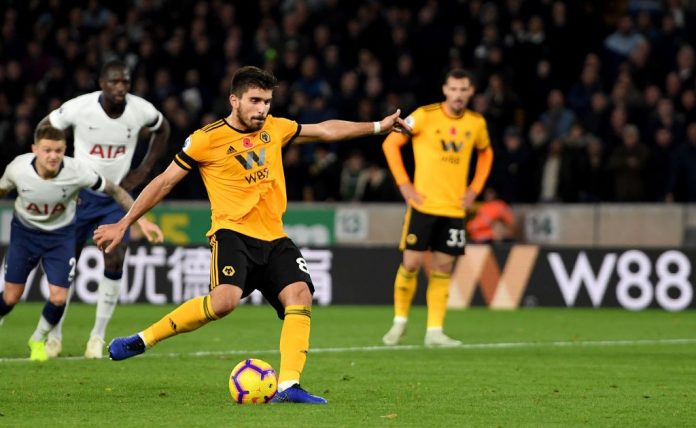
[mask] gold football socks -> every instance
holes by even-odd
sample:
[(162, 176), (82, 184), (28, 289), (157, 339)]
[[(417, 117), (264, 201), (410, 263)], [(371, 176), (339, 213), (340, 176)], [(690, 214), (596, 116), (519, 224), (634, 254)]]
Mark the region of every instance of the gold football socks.
[(439, 272), (431, 272), (428, 284), (426, 296), (427, 306), (427, 329), (437, 328), (442, 329), (446, 313), (449, 291), (449, 287), (451, 275)]
[(158, 321), (143, 331), (142, 336), (146, 345), (149, 347), (153, 346), (160, 341), (175, 335), (195, 330), (211, 321), (216, 320), (219, 318), (213, 311), (209, 295), (194, 298), (187, 301), (182, 304)]
[(410, 308), (416, 291), (417, 285), (418, 269), (414, 272), (409, 272), (401, 264), (398, 269), (394, 284), (394, 302), (395, 318), (407, 319), (409, 314)]
[(299, 305), (290, 305), (285, 307), (285, 316), (280, 338), (280, 367), (278, 383), (282, 390), (293, 383), (298, 383), (305, 364), (309, 346), (309, 342), (311, 319), (311, 307)]

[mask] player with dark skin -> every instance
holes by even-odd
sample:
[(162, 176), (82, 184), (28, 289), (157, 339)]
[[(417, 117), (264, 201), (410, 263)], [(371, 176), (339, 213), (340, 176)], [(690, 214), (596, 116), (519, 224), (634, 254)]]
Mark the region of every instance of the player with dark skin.
[[(169, 122), (155, 107), (140, 97), (129, 94), (131, 87), (131, 74), (126, 64), (114, 59), (104, 65), (99, 76), (100, 91), (82, 95), (67, 101), (41, 121), (38, 126), (53, 125), (65, 130), (71, 128), (74, 135), (75, 158), (86, 162), (128, 191), (144, 183), (154, 168), (157, 161), (165, 152), (170, 132)], [(85, 354), (86, 358), (101, 358), (106, 330), (118, 300), (128, 239), (109, 254), (104, 254), (104, 266), (103, 275), (99, 282), (95, 322)], [(119, 215), (119, 208), (88, 192), (81, 194), (78, 201), (75, 257), (79, 259), (83, 248), (93, 229), (100, 224), (107, 223), (110, 215)], [(135, 152), (141, 131), (150, 133), (147, 152), (137, 168), (130, 169), (130, 163)], [(57, 356), (62, 348), (62, 320), (51, 333), (47, 341), (47, 348), (50, 356)]]
[[(126, 94), (130, 92), (131, 86), (130, 71), (126, 68), (113, 67), (106, 71), (106, 75), (99, 79), (99, 85), (102, 92), (100, 103), (105, 113), (112, 119), (117, 119), (123, 114), (126, 104)], [(139, 185), (143, 183), (153, 169), (156, 162), (165, 152), (170, 132), (170, 124), (165, 118), (160, 128), (151, 134), (148, 151), (140, 165), (129, 172), (119, 185), (124, 189), (129, 192)], [(126, 244), (121, 244), (108, 254), (104, 254), (105, 271), (121, 271), (125, 258)], [(77, 242), (76, 257), (79, 257), (86, 242)], [(36, 127), (50, 125), (48, 115)]]

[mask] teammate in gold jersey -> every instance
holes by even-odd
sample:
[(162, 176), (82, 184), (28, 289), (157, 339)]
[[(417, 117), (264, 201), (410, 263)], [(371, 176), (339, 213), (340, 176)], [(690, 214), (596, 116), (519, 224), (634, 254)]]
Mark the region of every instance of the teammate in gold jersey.
[[(400, 247), (403, 252), (402, 264), (398, 268), (394, 285), (395, 316), (392, 327), (382, 339), (386, 345), (398, 345), (405, 332), (410, 308), (417, 286), (417, 278), (427, 250), (432, 250), (432, 261), (426, 297), (428, 313), (425, 346), (455, 346), (462, 343), (443, 334), (450, 278), (457, 257), (463, 255), (466, 242), (464, 220), (466, 213), (482, 190), (491, 168), (493, 156), (485, 119), (481, 115), (466, 108), (468, 102), (475, 92), (473, 77), (464, 70), (454, 69), (447, 74), (442, 89), (446, 101), (417, 108), (406, 120), (411, 133), (415, 162), (415, 176), (412, 184), (404, 167), (400, 149), (410, 139), (404, 133), (391, 133), (382, 144), (391, 171), (407, 205)], [(471, 184), (467, 185), (471, 156), (474, 149), (478, 151), (475, 175)]]
[(306, 392), (299, 384), (309, 346), (310, 322), (313, 287), (306, 262), (299, 250), (283, 231), (282, 217), (287, 205), (281, 150), (286, 144), (319, 141), (330, 142), (384, 132), (408, 130), (398, 111), (378, 122), (364, 123), (330, 120), (316, 124), (302, 125), (290, 120), (269, 115), (273, 90), (277, 82), (275, 76), (255, 67), (242, 67), (233, 76), (229, 99), (232, 109), (230, 115), (193, 133), (167, 169), (144, 188), (129, 212), (116, 224), (100, 226), (94, 234), (95, 243), (107, 253), (117, 246), (128, 227), (165, 197), (173, 187), (193, 168), (198, 168), (208, 193), (211, 205), (211, 228), (207, 234), (211, 247), (211, 292), (207, 295), (189, 300), (143, 331), (132, 336), (114, 339), (109, 346), (110, 359), (122, 360), (139, 354), (166, 338), (196, 329), (233, 311), (243, 298), (257, 288), (274, 307), (283, 322), (280, 340), (279, 388), (273, 402), (325, 404), (324, 398)]

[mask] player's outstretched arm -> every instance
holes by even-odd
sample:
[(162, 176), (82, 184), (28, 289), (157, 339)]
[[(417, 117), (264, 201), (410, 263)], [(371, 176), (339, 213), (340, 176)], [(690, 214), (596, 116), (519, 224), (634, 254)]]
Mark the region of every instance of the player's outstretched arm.
[[(134, 201), (130, 195), (120, 186), (108, 180), (106, 180), (104, 192), (108, 194), (122, 207), (127, 211), (132, 207)], [(163, 234), (160, 228), (155, 224), (151, 222), (144, 217), (137, 219), (137, 223), (147, 240), (153, 243), (158, 243), (163, 241)]]
[(355, 122), (339, 120), (329, 120), (316, 124), (303, 124), (299, 135), (295, 138), (294, 143), (327, 142), (333, 142), (371, 135), (388, 133), (394, 131), (400, 132), (411, 129), (400, 117), (400, 108), (394, 113), (387, 116), (380, 121), (376, 122)]
[(135, 222), (165, 197), (179, 181), (185, 177), (188, 172), (172, 162), (168, 168), (162, 173), (156, 177), (146, 186), (132, 205), (126, 214), (118, 223), (99, 226), (94, 233), (93, 238), (98, 248), (103, 249), (105, 253), (108, 253), (120, 243), (127, 228)]
[(138, 186), (145, 181), (157, 162), (165, 152), (170, 134), (170, 125), (167, 119), (163, 117), (160, 127), (154, 131), (149, 143), (148, 150), (142, 161), (138, 167), (130, 171), (123, 179), (120, 184), (125, 190), (129, 191)]

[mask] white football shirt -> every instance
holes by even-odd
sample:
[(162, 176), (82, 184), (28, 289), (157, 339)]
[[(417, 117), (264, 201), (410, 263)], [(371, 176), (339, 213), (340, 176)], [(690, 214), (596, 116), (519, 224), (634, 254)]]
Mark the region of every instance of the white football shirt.
[(85, 163), (111, 181), (118, 184), (128, 173), (138, 140), (138, 135), (141, 128), (147, 128), (152, 131), (159, 129), (163, 120), (162, 114), (149, 102), (135, 95), (127, 94), (125, 99), (126, 105), (121, 117), (111, 118), (106, 114), (99, 101), (102, 91), (97, 91), (68, 100), (59, 108), (50, 113), (49, 118), (51, 125), (62, 130), (72, 127), (74, 136), (74, 157)]
[(84, 163), (71, 157), (64, 157), (62, 168), (56, 176), (50, 179), (40, 177), (34, 166), (35, 154), (27, 153), (17, 157), (9, 164), (0, 180), (0, 188), (7, 190), (17, 189), (18, 196), (15, 201), (15, 216), (26, 226), (45, 231), (52, 231), (68, 225), (72, 222), (75, 216), (77, 195), (81, 189), (88, 188), (97, 191), (103, 191), (107, 182), (96, 172)]

